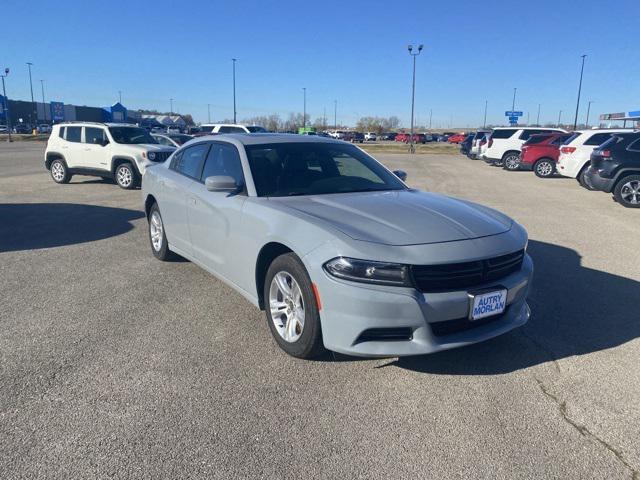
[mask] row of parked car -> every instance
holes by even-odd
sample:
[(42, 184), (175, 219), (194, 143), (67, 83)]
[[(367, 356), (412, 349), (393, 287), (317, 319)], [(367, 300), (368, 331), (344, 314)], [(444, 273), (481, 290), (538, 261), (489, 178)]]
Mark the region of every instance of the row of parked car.
[(509, 171), (524, 170), (533, 171), (539, 178), (546, 178), (558, 175), (576, 179), (581, 186), (589, 190), (595, 190), (611, 193), (620, 205), (630, 208), (640, 208), (640, 130), (628, 129), (592, 129), (569, 132), (556, 128), (519, 127), (502, 127), (489, 130), (482, 129), (468, 135), (460, 145), (460, 151), (472, 159), (481, 159), (489, 164)]

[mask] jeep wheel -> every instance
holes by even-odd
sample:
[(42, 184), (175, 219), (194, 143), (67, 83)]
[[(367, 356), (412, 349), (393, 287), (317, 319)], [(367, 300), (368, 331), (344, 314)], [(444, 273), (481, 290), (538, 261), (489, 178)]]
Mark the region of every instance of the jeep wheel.
[(614, 189), (614, 196), (617, 202), (628, 208), (640, 208), (640, 175), (629, 175), (619, 180)]
[(62, 159), (56, 159), (51, 163), (50, 168), (50, 174), (55, 183), (62, 184), (70, 183), (69, 182), (72, 176), (68, 171), (66, 164)]
[(137, 181), (136, 174), (131, 164), (129, 163), (123, 163), (116, 168), (115, 174), (115, 178), (116, 182), (121, 188), (126, 189), (131, 189), (135, 188)]

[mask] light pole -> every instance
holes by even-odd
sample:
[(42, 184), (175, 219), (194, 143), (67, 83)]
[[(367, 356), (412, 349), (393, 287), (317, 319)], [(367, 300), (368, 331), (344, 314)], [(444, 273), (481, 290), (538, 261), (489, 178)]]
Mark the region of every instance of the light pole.
[(337, 100), (334, 100), (334, 130), (338, 131), (337, 130)]
[(306, 87), (304, 87), (302, 88), (303, 92), (303, 129), (306, 128)]
[(208, 116), (208, 123), (212, 122), (211, 121), (210, 108), (210, 104), (207, 104)]
[(237, 119), (236, 102), (236, 63), (237, 59), (236, 58), (232, 58), (233, 70), (233, 118), (234, 124), (237, 122), (236, 117)]
[(562, 110), (560, 110), (559, 113), (557, 127), (560, 127), (561, 118), (562, 112)]
[(33, 64), (32, 62), (25, 62), (27, 63), (29, 72), (30, 88), (33, 112), (30, 115), (30, 125), (33, 130), (33, 120), (32, 116), (34, 112), (35, 114), (35, 120), (37, 124), (37, 109), (35, 104), (33, 92), (32, 77), (31, 68)]
[(585, 124), (585, 128), (589, 128), (588, 121), (589, 123), (589, 118), (591, 103), (592, 105), (593, 101), (588, 101), (588, 107), (587, 111)]
[(119, 97), (119, 102), (121, 105), (122, 101), (122, 97), (121, 93), (122, 93), (119, 89), (118, 93)]
[(414, 115), (415, 93), (415, 78), (416, 62), (416, 58), (421, 52), (423, 48), (423, 44), (419, 44), (416, 53), (413, 53), (413, 45), (408, 45), (408, 53), (412, 56), (413, 60), (412, 92), (411, 117), (411, 125), (410, 142), (409, 153), (415, 153), (414, 138)]
[[(514, 112), (515, 108), (515, 103), (517, 88), (514, 88), (512, 104), (512, 108), (511, 111)], [(513, 122), (509, 122), (512, 124), (513, 124)], [(515, 124), (517, 125), (517, 121)]]
[(530, 112), (527, 112), (527, 126), (529, 126), (530, 118)]
[(540, 127), (540, 111), (541, 105), (539, 102), (538, 106), (537, 115), (536, 126)]
[(173, 98), (170, 98), (170, 114), (172, 117), (173, 113)]
[(485, 100), (484, 117), (483, 124), (483, 128), (486, 128), (487, 109), (488, 105), (488, 100)]
[(578, 113), (579, 109), (580, 100), (582, 83), (583, 77), (584, 66), (586, 54), (584, 54), (580, 57), (582, 57), (582, 61), (580, 77), (577, 101), (575, 116), (574, 121), (574, 130), (576, 130), (577, 126)]
[(432, 126), (432, 109), (430, 109), (429, 124), (429, 130), (431, 130)]
[(41, 79), (40, 82), (41, 82), (42, 100), (43, 106), (44, 118), (45, 124), (47, 121), (47, 111), (45, 102), (44, 85), (44, 80)]
[(2, 78), (3, 95), (4, 101), (4, 112), (7, 120), (8, 134), (8, 142), (12, 142), (11, 131), (12, 128), (10, 114), (8, 106), (8, 100), (6, 92), (5, 81), (5, 77), (7, 77), (9, 73), (9, 68), (5, 68), (3, 75), (0, 75)]

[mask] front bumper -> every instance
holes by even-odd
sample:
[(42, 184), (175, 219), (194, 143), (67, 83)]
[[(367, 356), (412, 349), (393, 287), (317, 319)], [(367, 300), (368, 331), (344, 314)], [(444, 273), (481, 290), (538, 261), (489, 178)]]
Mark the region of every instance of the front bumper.
[(604, 178), (591, 166), (587, 171), (585, 175), (586, 179), (585, 179), (588, 184), (589, 185), (596, 190), (601, 191), (608, 193), (612, 192), (615, 185), (615, 179)]
[[(468, 321), (470, 299), (467, 290), (433, 293), (423, 293), (411, 288), (377, 286), (344, 281), (333, 278), (321, 270), (316, 270), (312, 276), (321, 295), (322, 309), (320, 313), (324, 344), (327, 349), (348, 355), (372, 357), (390, 357), (426, 354), (469, 345), (498, 336), (526, 323), (531, 313), (526, 301), (533, 270), (533, 265), (530, 257), (526, 254), (520, 271), (515, 272), (499, 281), (474, 287), (473, 290), (500, 286), (508, 290), (507, 307), (504, 313), (495, 317), (475, 322)], [(410, 333), (403, 338), (390, 340), (368, 335), (373, 329), (391, 329)]]

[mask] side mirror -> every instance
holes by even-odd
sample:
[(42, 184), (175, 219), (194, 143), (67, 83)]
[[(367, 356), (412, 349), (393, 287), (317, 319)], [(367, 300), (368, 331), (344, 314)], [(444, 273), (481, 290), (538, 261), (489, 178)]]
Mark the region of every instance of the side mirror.
[(104, 147), (110, 143), (108, 139), (105, 138), (101, 140), (97, 139), (96, 138), (96, 143), (99, 144)]
[(205, 179), (205, 186), (208, 191), (215, 192), (227, 192), (231, 193), (239, 191), (239, 186), (233, 178), (229, 176), (210, 176)]
[(404, 182), (407, 178), (407, 174), (405, 171), (401, 170), (394, 170), (393, 173), (400, 179)]

